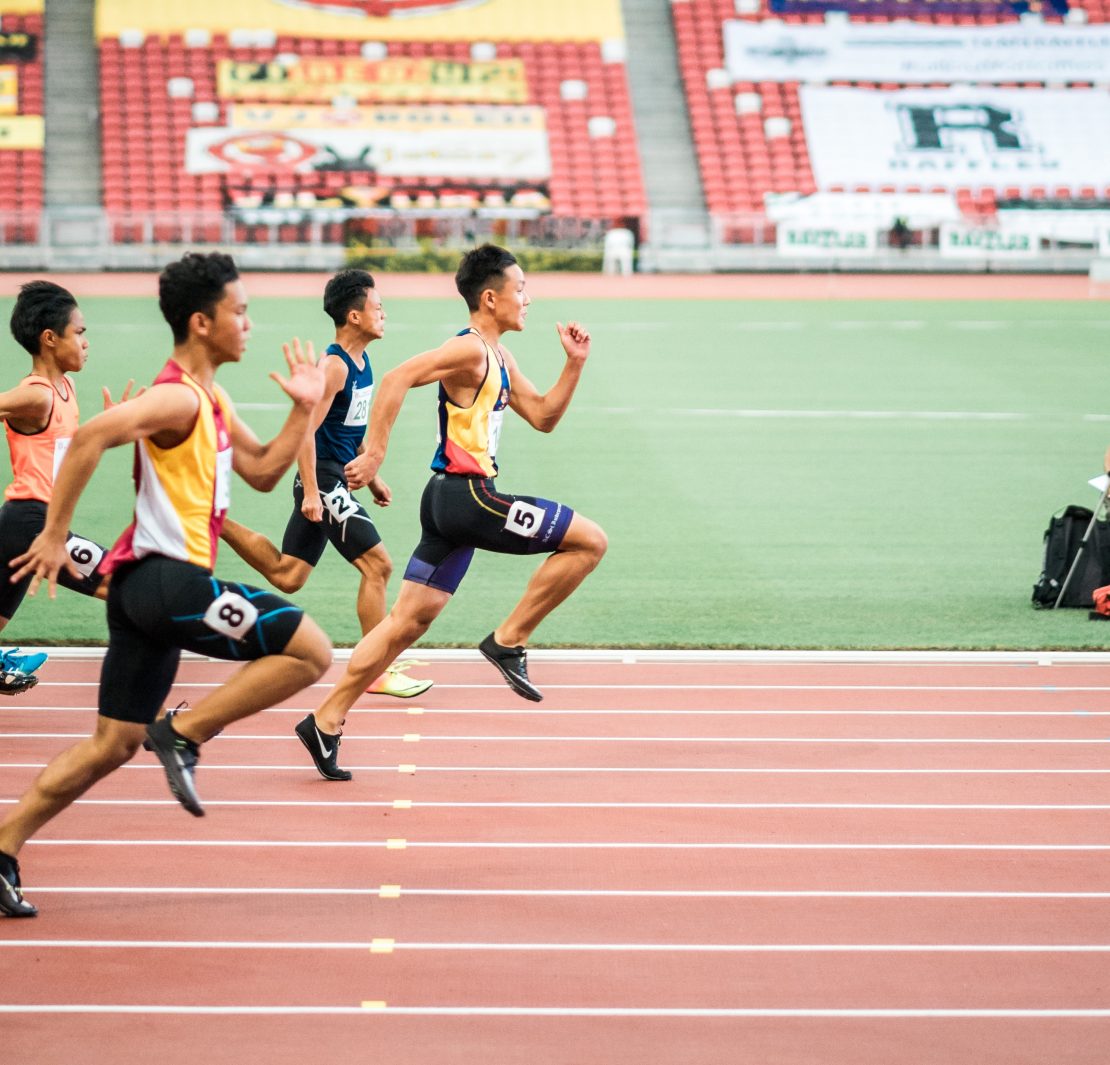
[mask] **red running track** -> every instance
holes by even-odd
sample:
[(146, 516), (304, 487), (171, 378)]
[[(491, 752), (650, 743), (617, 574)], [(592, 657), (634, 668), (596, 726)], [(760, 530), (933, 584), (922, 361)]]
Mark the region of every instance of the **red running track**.
[[(290, 729), (323, 693), (320, 687), (237, 726), (206, 746), (197, 782), (209, 816), (193, 820), (167, 794), (160, 768), (146, 753), (97, 787), (23, 850), (26, 895), (41, 908), (38, 920), (0, 922), (0, 1030), (7, 1061), (37, 1065), (336, 1062), (622, 1065), (628, 1063), (1104, 1065), (1110, 1054), (1110, 765), (1110, 666), (1099, 658), (842, 661), (614, 656), (535, 656), (531, 671), (548, 696), (540, 706), (517, 700), (478, 658), (442, 657), (422, 670), (438, 682), (417, 706), (366, 698), (348, 719), (342, 759), (356, 774), (349, 784), (320, 781)], [(11, 804), (51, 756), (90, 730), (98, 662), (53, 656), (34, 690), (0, 705), (0, 804)], [(188, 659), (173, 698), (196, 699), (232, 667)]]

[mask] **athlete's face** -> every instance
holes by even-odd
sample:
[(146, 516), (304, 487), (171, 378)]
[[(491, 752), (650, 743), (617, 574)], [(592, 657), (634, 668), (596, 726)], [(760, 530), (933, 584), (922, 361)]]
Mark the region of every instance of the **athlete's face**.
[(87, 350), (89, 345), (85, 321), (80, 308), (74, 308), (64, 331), (60, 336), (56, 336), (55, 359), (58, 369), (65, 373), (79, 372), (87, 362)]
[(386, 316), (380, 295), (376, 289), (369, 289), (367, 294), (364, 306), (359, 312), (359, 326), (367, 336), (368, 340), (375, 340), (380, 339), (384, 336)]
[(491, 290), (494, 299), (493, 312), (501, 331), (520, 331), (524, 329), (527, 310), (531, 301), (526, 291), (526, 284), (523, 271), (518, 264), (513, 264), (505, 270), (505, 279), (499, 290)]
[(200, 312), (204, 338), (216, 355), (217, 364), (230, 361), (239, 361), (245, 351), (252, 323), (247, 314), (247, 300), (244, 286), (239, 279), (225, 285), (223, 297), (215, 304), (211, 317)]

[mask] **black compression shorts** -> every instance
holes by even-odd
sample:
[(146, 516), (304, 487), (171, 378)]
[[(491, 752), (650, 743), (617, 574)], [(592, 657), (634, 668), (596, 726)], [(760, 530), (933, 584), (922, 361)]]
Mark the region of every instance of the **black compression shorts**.
[(304, 496), (303, 484), (299, 475), (295, 478), (293, 491), (294, 509), (287, 524), (282, 543), (282, 553), (302, 560), (315, 567), (329, 540), (347, 561), (353, 562), (381, 542), (381, 537), (368, 513), (349, 492), (342, 466), (337, 462), (321, 461), (316, 468), (317, 483), (323, 507), (323, 520), (318, 523), (310, 521), (301, 512)]
[(190, 563), (154, 554), (115, 572), (109, 587), (107, 609), (109, 645), (102, 667), (99, 692), (99, 714), (116, 720), (150, 724), (160, 710), (174, 680), (181, 649), (226, 660), (253, 660), (282, 652), (299, 626), (304, 611), (271, 592), (216, 578), (205, 569)]
[[(11, 620), (25, 596), (32, 579), (29, 575), (13, 585), (8, 579), (11, 572), (9, 564), (12, 559), (24, 553), (45, 525), (47, 505), (39, 500), (9, 500), (0, 507), (0, 617)], [(100, 545), (70, 532), (66, 542), (67, 553), (83, 575), (77, 580), (64, 568), (58, 573), (58, 583), (69, 589), (90, 596), (94, 595), (104, 578), (96, 569), (106, 550)]]
[(422, 497), (420, 512), (422, 535), (405, 572), (404, 579), (452, 593), (456, 591), (469, 565), (475, 549), (518, 555), (552, 552), (558, 549), (574, 514), (569, 507), (542, 498), (509, 494), (498, 490), (491, 478), (438, 473), (429, 480)]

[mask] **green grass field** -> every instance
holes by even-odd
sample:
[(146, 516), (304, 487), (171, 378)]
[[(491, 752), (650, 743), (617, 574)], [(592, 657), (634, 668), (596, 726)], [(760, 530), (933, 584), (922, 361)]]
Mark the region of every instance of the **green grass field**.
[[(1110, 421), (1102, 402), (1110, 313), (1105, 302), (635, 301), (536, 302), (525, 334), (507, 338), (523, 369), (541, 389), (553, 382), (563, 360), (552, 323), (576, 316), (593, 330), (594, 352), (572, 408), (554, 434), (545, 437), (510, 417), (502, 439), (500, 484), (510, 490), (555, 497), (598, 521), (610, 536), (610, 553), (596, 573), (537, 633), (536, 646), (828, 648), (1096, 648), (1110, 640), (1110, 627), (1088, 622), (1085, 611), (1034, 612), (1028, 598), (1040, 568), (1042, 532), (1051, 512), (1073, 501), (1093, 505), (1098, 496), (1085, 482), (1101, 470)], [(89, 299), (82, 303), (90, 329), (90, 360), (78, 383), (85, 418), (99, 409), (99, 385), (150, 380), (170, 351), (169, 335), (153, 300)], [(244, 420), (264, 439), (275, 433), (288, 407), (267, 373), (283, 367), (279, 344), (294, 333), (326, 344), (331, 334), (315, 293), (302, 300), (251, 300), (254, 330), (247, 358), (220, 373)], [(417, 508), (434, 442), (434, 395), (428, 388), (408, 397), (382, 474), (394, 492), (394, 506), (374, 514), (396, 565), (390, 600), (418, 533)], [(515, 602), (535, 560), (485, 556), (476, 560), (460, 592), (429, 633), (428, 646), (474, 645)], [(461, 301), (389, 300), (387, 337), (372, 349), (377, 374), (466, 324)], [(57, 601), (28, 600), (5, 633), (10, 642), (104, 642), (103, 606), (61, 590)], [(131, 518), (130, 448), (107, 457), (79, 506), (76, 530), (109, 543)], [(329, 552), (298, 599), (340, 645), (355, 642), (353, 569)], [(231, 509), (236, 518), (279, 540), (290, 508), (291, 473), (273, 494), (259, 494), (237, 481)], [(13, 384), (26, 368), (26, 356), (8, 341), (3, 380)], [(223, 575), (252, 580), (252, 573), (225, 547), (218, 568)]]

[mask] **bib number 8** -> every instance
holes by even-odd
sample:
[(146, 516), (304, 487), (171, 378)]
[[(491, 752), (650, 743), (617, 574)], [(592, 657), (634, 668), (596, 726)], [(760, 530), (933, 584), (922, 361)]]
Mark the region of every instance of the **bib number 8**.
[(230, 590), (226, 590), (211, 603), (204, 616), (204, 623), (214, 631), (237, 641), (241, 640), (253, 627), (258, 617), (258, 610), (244, 597)]

